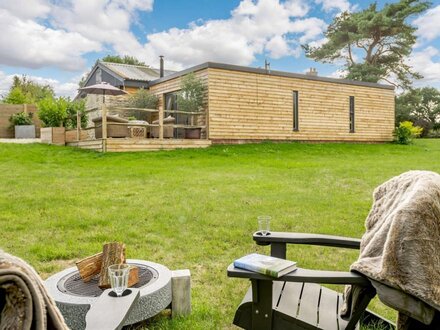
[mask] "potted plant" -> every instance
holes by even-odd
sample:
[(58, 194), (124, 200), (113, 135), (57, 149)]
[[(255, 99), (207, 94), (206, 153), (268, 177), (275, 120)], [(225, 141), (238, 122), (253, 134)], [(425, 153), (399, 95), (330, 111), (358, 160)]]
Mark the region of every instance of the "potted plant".
[(44, 127), (41, 128), (41, 142), (50, 144), (65, 145), (65, 127), (63, 127), (63, 123), (67, 117), (68, 100), (62, 97), (55, 99), (51, 97), (46, 97), (38, 103), (38, 107), (39, 111), (38, 113), (39, 117), (42, 122)]
[(36, 137), (35, 130), (35, 126), (32, 121), (33, 113), (27, 113), (23, 111), (18, 113), (12, 114), (9, 119), (12, 127), (14, 127), (15, 133), (15, 138), (20, 139), (27, 138), (32, 139)]
[[(183, 76), (181, 84), (181, 89), (177, 96), (177, 109), (180, 111), (188, 112), (190, 117), (190, 125), (193, 126), (194, 122), (195, 113), (204, 111), (203, 110), (204, 95), (206, 88), (202, 80), (198, 78), (192, 73)], [(185, 138), (190, 139), (200, 139), (201, 135), (201, 127), (189, 127), (185, 129)]]
[(151, 93), (147, 90), (143, 89), (139, 89), (137, 92), (130, 96), (129, 101), (130, 106), (134, 108), (147, 109), (151, 109), (155, 110), (158, 108), (159, 102), (159, 97), (156, 95)]

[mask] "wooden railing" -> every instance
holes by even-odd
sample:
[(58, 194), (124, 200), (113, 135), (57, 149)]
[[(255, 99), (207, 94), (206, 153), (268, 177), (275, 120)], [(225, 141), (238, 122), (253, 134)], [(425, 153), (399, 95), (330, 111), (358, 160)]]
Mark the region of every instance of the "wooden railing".
[[(160, 140), (164, 138), (164, 126), (172, 126), (173, 128), (194, 128), (207, 129), (206, 121), (207, 122), (205, 118), (205, 125), (200, 125), (194, 124), (194, 118), (198, 116), (206, 116), (206, 111), (195, 112), (191, 112), (175, 110), (164, 110), (162, 106), (158, 109), (147, 109), (127, 107), (112, 107), (112, 110), (133, 111), (138, 111), (153, 114), (158, 114), (158, 124), (149, 123), (145, 124), (136, 123), (130, 122), (126, 123), (110, 122), (107, 121), (108, 108), (104, 103), (101, 109), (101, 117), (102, 119), (101, 126), (92, 126), (85, 128), (81, 128), (81, 118), (79, 112), (76, 119), (77, 123), (77, 141), (80, 141), (81, 137), (81, 131), (87, 131), (101, 127), (102, 135), (101, 139), (105, 141), (108, 137), (108, 126), (126, 126), (128, 130), (132, 130), (133, 128), (140, 127), (145, 129), (145, 134), (147, 134), (148, 129), (154, 127), (159, 127), (159, 132), (158, 137)], [(168, 114), (183, 114), (191, 116), (191, 124), (164, 124), (163, 122), (165, 113)], [(208, 134), (206, 134), (206, 138), (208, 138)]]

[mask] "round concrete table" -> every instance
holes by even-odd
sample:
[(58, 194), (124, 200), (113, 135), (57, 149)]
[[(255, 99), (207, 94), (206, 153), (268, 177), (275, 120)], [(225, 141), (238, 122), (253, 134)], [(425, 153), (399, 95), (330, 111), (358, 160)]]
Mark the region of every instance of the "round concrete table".
[[(149, 276), (147, 279), (142, 279), (140, 274), (140, 282), (137, 286), (140, 290), (140, 298), (129, 314), (124, 325), (130, 325), (150, 318), (169, 306), (172, 300), (171, 281), (171, 271), (166, 267), (162, 265), (144, 260), (128, 259), (126, 263), (139, 267), (139, 269)], [(70, 329), (85, 329), (86, 326), (85, 317), (91, 305), (98, 299), (101, 292), (97, 288), (93, 288), (93, 295), (87, 295), (83, 288), (82, 291), (77, 288), (81, 286), (78, 271), (76, 267), (72, 267), (56, 274), (46, 280), (45, 284), (49, 292), (53, 297), (65, 320)], [(84, 284), (84, 287), (94, 284)], [(143, 285), (142, 280), (147, 281)]]

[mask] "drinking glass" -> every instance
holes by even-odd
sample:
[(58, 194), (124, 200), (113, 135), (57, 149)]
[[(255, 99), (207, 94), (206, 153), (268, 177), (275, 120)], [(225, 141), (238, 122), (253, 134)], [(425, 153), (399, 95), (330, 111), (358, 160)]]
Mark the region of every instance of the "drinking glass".
[(269, 235), (270, 231), (270, 225), (271, 217), (269, 216), (259, 216), (258, 219), (258, 229), (261, 234), (262, 235), (264, 236)]
[(123, 293), (127, 288), (128, 286), (128, 281), (129, 275), (130, 265), (126, 264), (116, 264), (108, 267), (110, 283), (113, 290), (119, 298)]

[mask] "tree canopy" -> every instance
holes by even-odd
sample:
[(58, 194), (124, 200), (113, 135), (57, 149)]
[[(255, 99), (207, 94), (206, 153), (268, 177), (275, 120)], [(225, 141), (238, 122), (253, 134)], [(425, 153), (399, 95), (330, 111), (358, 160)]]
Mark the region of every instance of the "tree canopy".
[(40, 84), (29, 79), (25, 76), (14, 76), (12, 84), (8, 93), (3, 99), (3, 103), (16, 104), (34, 104), (47, 97), (54, 97), (55, 95), (53, 88), (49, 85)]
[(201, 111), (203, 107), (203, 99), (206, 88), (204, 82), (200, 78), (196, 77), (194, 73), (189, 73), (182, 78), (181, 83), (181, 89), (177, 97), (177, 102), (178, 110), (190, 112), (194, 112)]
[(103, 56), (102, 61), (107, 62), (117, 63), (126, 64), (143, 66), (147, 66), (145, 63), (135, 58), (136, 57), (126, 55), (121, 57), (122, 56), (116, 55), (108, 55), (104, 57)]
[(424, 128), (423, 134), (426, 135), (430, 129), (440, 129), (440, 91), (435, 88), (429, 87), (424, 87), (410, 90), (396, 98), (396, 123), (407, 121), (413, 121), (416, 125)]
[(408, 65), (407, 60), (416, 41), (415, 33), (416, 29), (407, 22), (409, 18), (421, 13), (430, 7), (430, 2), (419, 0), (401, 0), (396, 3), (386, 4), (380, 11), (377, 7), (377, 3), (373, 3), (367, 8), (361, 11), (352, 13), (345, 12), (335, 18), (328, 28), (325, 34), (327, 41), (320, 46), (314, 47), (307, 45), (303, 45), (307, 57), (326, 63), (330, 63), (340, 60), (344, 60), (347, 73), (345, 78), (369, 82), (377, 82), (384, 80), (394, 85), (405, 89), (410, 87), (413, 79), (419, 79), (423, 77)]

